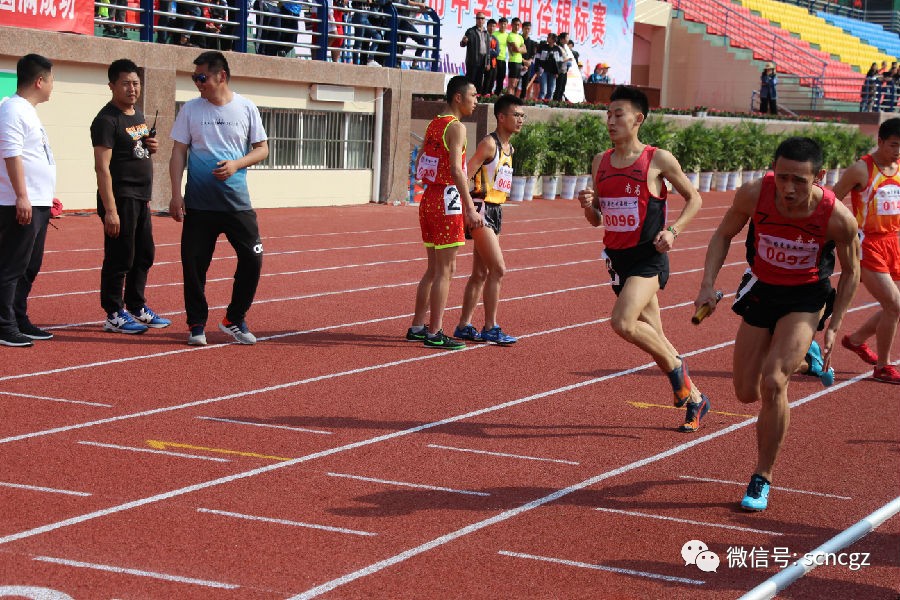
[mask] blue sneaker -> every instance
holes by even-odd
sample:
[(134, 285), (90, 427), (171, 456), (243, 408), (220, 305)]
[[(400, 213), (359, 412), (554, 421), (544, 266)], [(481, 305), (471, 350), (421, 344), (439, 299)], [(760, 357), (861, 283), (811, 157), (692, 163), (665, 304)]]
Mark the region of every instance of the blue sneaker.
[(463, 327), (456, 326), (453, 336), (454, 338), (476, 342), (481, 342), (485, 341), (482, 337), (481, 333), (471, 324), (467, 324)]
[(808, 369), (807, 374), (819, 378), (824, 387), (829, 387), (834, 384), (835, 375), (833, 368), (829, 368), (827, 371), (823, 371), (824, 361), (822, 356), (821, 349), (817, 342), (813, 340), (807, 353), (805, 359), (808, 365)]
[(694, 432), (698, 430), (702, 419), (709, 411), (711, 407), (711, 403), (706, 395), (701, 393), (701, 402), (697, 403), (688, 403), (685, 415), (685, 422), (677, 430), (681, 432)]
[(159, 316), (151, 309), (145, 305), (134, 315), (134, 319), (150, 328), (164, 328), (171, 325), (171, 321)]
[(500, 325), (496, 325), (490, 329), (483, 329), (480, 334), (482, 342), (483, 341), (494, 343), (500, 345), (510, 345), (516, 343), (517, 339), (502, 332)]
[(146, 325), (136, 322), (132, 316), (128, 311), (123, 309), (119, 311), (108, 314), (103, 326), (105, 331), (129, 334), (140, 334), (145, 332), (148, 328)]
[(765, 510), (767, 507), (770, 488), (770, 482), (760, 475), (753, 474), (748, 485), (746, 493), (742, 500), (740, 505), (744, 510), (757, 512)]

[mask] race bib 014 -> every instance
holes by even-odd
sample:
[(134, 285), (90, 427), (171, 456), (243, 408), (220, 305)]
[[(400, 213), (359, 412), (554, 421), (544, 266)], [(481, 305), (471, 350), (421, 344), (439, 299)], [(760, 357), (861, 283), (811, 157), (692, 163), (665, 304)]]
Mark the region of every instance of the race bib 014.
[(900, 215), (900, 187), (892, 185), (879, 188), (875, 193), (876, 211), (879, 216), (893, 216)]

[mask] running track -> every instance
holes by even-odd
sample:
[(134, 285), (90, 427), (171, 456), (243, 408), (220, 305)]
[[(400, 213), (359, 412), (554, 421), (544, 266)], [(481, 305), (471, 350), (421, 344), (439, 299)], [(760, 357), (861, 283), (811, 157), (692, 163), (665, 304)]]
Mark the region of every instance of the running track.
[[(166, 218), (154, 218), (158, 254), (148, 290), (150, 305), (176, 322), (171, 328), (132, 337), (101, 332), (98, 300), (101, 228), (96, 216), (59, 219), (49, 233), (44, 266), (33, 291), (30, 314), (38, 325), (51, 325), (57, 338), (28, 349), (0, 349), (0, 503), (0, 597), (21, 586), (61, 592), (70, 598), (734, 598), (780, 570), (774, 562), (729, 566), (728, 548), (807, 552), (893, 499), (898, 494), (900, 412), (897, 390), (866, 378), (870, 371), (844, 348), (836, 349), (837, 385), (825, 391), (816, 380), (798, 376), (791, 382), (792, 421), (767, 512), (747, 515), (736, 507), (755, 462), (754, 409), (736, 402), (729, 382), (733, 340), (738, 321), (725, 304), (699, 328), (689, 323), (708, 238), (724, 211), (729, 195), (713, 193), (672, 254), (673, 275), (661, 298), (666, 334), (689, 359), (692, 375), (714, 404), (698, 434), (677, 433), (683, 412), (671, 408), (669, 385), (643, 355), (614, 336), (607, 322), (613, 298), (599, 256), (601, 231), (588, 227), (575, 203), (538, 201), (508, 206), (502, 238), (508, 264), (500, 322), (521, 340), (514, 347), (474, 346), (455, 353), (437, 353), (403, 340), (423, 262), (415, 207), (378, 206), (260, 211), (265, 247), (264, 277), (248, 321), (261, 342), (252, 348), (231, 344), (212, 326), (207, 348), (186, 347), (178, 246), (180, 226)], [(894, 518), (846, 551), (870, 554), (869, 567), (823, 566), (789, 587), (783, 598), (896, 598), (900, 587), (900, 518)], [(207, 284), (213, 320), (222, 318), (234, 266), (230, 247), (221, 243)], [(682, 545), (697, 538), (722, 560), (717, 572), (705, 572), (681, 560)], [(471, 258), (471, 243), (461, 252), (445, 324), (452, 330)], [(718, 285), (731, 293), (744, 267), (742, 245), (734, 244)], [(874, 311), (871, 298), (861, 290), (844, 326), (852, 329)]]

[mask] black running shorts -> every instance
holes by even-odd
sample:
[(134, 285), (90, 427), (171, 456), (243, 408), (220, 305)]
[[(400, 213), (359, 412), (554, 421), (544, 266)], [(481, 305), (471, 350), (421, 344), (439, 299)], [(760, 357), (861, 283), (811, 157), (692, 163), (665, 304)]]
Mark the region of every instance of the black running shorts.
[(748, 270), (743, 276), (736, 295), (732, 310), (743, 318), (748, 325), (767, 329), (773, 334), (778, 320), (788, 314), (796, 312), (818, 313), (824, 306), (825, 310), (816, 330), (823, 330), (826, 320), (831, 316), (836, 293), (828, 279), (813, 283), (796, 286), (782, 286), (767, 284), (760, 281)]
[[(500, 204), (485, 202), (481, 199), (473, 198), (477, 212), (482, 215), (484, 222), (484, 226), (491, 228), (499, 236), (502, 224), (502, 205)], [(472, 238), (467, 228), (465, 235), (466, 239), (472, 239)]]
[(660, 289), (665, 289), (670, 273), (668, 254), (657, 252), (653, 243), (648, 243), (632, 248), (616, 250), (606, 249), (604, 253), (613, 291), (618, 297), (628, 277), (658, 277)]

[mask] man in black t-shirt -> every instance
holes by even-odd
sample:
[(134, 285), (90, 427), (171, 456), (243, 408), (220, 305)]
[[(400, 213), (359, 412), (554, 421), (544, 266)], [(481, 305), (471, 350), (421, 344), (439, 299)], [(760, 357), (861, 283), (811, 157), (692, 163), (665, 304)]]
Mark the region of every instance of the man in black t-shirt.
[(159, 149), (154, 130), (149, 128), (143, 114), (135, 105), (140, 97), (141, 85), (137, 66), (127, 58), (113, 61), (108, 70), (109, 85), (113, 99), (97, 114), (90, 128), (98, 187), (97, 209), (104, 226), (104, 258), (101, 270), (100, 298), (103, 309), (107, 314), (103, 330), (120, 333), (139, 334), (150, 328), (168, 327), (172, 322), (157, 315), (145, 302), (145, 289), (148, 273), (153, 264), (155, 248), (152, 232), (149, 206), (153, 175), (151, 156)]

